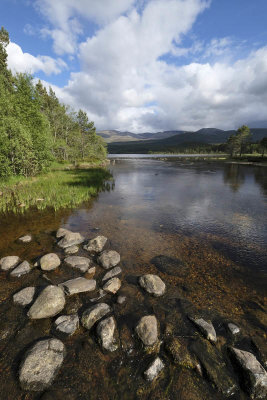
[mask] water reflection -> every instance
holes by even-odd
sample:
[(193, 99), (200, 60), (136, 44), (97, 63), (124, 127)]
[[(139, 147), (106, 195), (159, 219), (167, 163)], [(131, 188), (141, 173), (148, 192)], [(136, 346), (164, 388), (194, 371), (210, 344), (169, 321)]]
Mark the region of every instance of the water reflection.
[(245, 178), (244, 170), (241, 165), (237, 164), (226, 164), (224, 168), (224, 182), (228, 184), (234, 192), (237, 192), (244, 182)]

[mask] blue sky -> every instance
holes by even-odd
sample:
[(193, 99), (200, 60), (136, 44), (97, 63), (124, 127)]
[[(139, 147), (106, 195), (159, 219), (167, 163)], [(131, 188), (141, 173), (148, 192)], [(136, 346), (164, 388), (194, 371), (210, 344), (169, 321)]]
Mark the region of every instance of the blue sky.
[(40, 78), (47, 86), (52, 85), (60, 99), (74, 108), (84, 108), (99, 129), (131, 130), (136, 132), (175, 129), (196, 129), (206, 126), (214, 126), (227, 129), (234, 128), (242, 123), (266, 120), (266, 91), (261, 89), (267, 87), (267, 26), (266, 22), (267, 0), (115, 0), (61, 0), (1, 0), (0, 6), (1, 24), (9, 31), (11, 43), (8, 49), (10, 68), (15, 72), (31, 72), (36, 78)]

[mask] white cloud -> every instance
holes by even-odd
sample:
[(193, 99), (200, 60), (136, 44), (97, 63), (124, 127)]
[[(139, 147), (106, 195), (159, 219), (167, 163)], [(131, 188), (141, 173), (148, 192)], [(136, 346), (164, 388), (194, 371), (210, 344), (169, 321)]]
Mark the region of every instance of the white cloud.
[(8, 56), (8, 67), (14, 72), (26, 72), (32, 74), (36, 72), (41, 71), (48, 75), (54, 74), (58, 74), (67, 66), (63, 60), (59, 59), (56, 60), (48, 56), (43, 56), (39, 55), (36, 57), (28, 53), (23, 53), (23, 52), (20, 46), (12, 42), (10, 42), (6, 49)]

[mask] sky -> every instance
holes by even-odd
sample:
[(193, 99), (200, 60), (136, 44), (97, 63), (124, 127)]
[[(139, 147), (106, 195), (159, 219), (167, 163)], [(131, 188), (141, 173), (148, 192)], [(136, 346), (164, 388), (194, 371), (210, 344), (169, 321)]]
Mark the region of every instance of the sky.
[(98, 130), (111, 129), (136, 132), (154, 132), (166, 130), (196, 130), (205, 127), (232, 129), (248, 123), (251, 127), (267, 127), (267, 0), (67, 0), (0, 0), (0, 24), (8, 30), (11, 41), (7, 48), (9, 68), (14, 72), (26, 72), (41, 80), (47, 88), (51, 86), (61, 101), (77, 110), (81, 108), (86, 111)]

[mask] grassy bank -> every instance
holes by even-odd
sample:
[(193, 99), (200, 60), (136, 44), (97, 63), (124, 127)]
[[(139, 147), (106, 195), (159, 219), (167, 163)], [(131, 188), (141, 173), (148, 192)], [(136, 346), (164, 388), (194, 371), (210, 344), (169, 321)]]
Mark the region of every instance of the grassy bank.
[(108, 190), (111, 184), (106, 182), (112, 178), (109, 172), (103, 167), (101, 163), (96, 164), (83, 164), (75, 168), (71, 165), (55, 164), (51, 170), (45, 174), (30, 178), (18, 177), (13, 177), (6, 181), (0, 181), (0, 212), (9, 212), (22, 213), (31, 207), (35, 207), (38, 209), (43, 209), (50, 207), (57, 211), (60, 208), (68, 207), (72, 208), (83, 202), (97, 195), (98, 191), (106, 187)]

